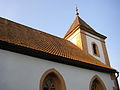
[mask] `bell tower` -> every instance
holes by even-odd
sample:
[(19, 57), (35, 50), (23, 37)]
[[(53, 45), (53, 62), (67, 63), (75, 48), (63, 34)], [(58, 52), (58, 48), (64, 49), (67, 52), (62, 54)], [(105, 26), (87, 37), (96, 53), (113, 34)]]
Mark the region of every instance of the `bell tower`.
[(85, 54), (89, 54), (95, 58), (99, 60), (105, 64), (109, 66), (110, 66), (110, 64), (106, 48), (105, 42), (106, 36), (103, 35), (97, 32), (92, 28), (84, 21), (79, 17), (78, 8), (76, 8), (76, 17), (72, 24), (67, 32), (64, 37), (64, 39), (66, 39), (70, 41), (81, 49)]

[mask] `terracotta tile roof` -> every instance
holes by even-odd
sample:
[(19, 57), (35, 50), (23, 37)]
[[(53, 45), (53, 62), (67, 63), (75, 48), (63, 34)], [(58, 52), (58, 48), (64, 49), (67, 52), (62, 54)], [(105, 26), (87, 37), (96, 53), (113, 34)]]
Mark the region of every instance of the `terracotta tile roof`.
[(83, 30), (85, 30), (85, 31), (93, 34), (101, 38), (105, 39), (107, 37), (103, 35), (98, 33), (92, 28), (84, 21), (78, 16), (77, 15), (74, 21), (65, 35), (64, 38), (68, 37), (70, 33), (75, 32), (76, 28), (78, 27)]
[(23, 25), (19, 24), (16, 23), (2, 18), (0, 18), (0, 41), (8, 42), (9, 43), (20, 46), (33, 49), (36, 50), (51, 54), (52, 55), (54, 55), (70, 59), (77, 61), (84, 62), (82, 63), (87, 63), (93, 65), (99, 66), (105, 68), (111, 69), (112, 70), (116, 70), (104, 64), (93, 57), (89, 55), (87, 55), (80, 50), (80, 49), (69, 41), (63, 38), (57, 37), (44, 32), (33, 29)]

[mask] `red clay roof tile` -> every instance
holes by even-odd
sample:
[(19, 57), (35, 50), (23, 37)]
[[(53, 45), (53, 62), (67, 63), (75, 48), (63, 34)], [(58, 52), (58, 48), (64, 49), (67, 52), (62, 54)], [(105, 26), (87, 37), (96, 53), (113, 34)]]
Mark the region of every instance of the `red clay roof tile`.
[(99, 66), (104, 68), (108, 68), (112, 70), (114, 70), (114, 69), (104, 64), (93, 57), (89, 55), (87, 55), (79, 49), (79, 48), (69, 41), (63, 38), (57, 37), (41, 31), (36, 30), (20, 24), (18, 24), (14, 22), (1, 18), (0, 19), (0, 41), (3, 41), (13, 44), (26, 47), (26, 48), (30, 48), (35, 50), (42, 51), (46, 53), (63, 57), (70, 59), (71, 59), (83, 62), (84, 63), (88, 63), (90, 64)]

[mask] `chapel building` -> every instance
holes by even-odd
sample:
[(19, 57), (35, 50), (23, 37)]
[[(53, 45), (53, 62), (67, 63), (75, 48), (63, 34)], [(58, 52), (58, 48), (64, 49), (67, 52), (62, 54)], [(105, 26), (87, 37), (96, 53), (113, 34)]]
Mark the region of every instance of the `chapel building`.
[(118, 74), (117, 70), (111, 67), (106, 48), (105, 42), (106, 36), (103, 35), (97, 32), (92, 28), (84, 21), (79, 17), (79, 13), (77, 11), (76, 16), (76, 17), (72, 24), (63, 38), (58, 37), (38, 30), (25, 26), (3, 18), (0, 18), (0, 90), (117, 90), (119, 89), (118, 84), (117, 77), (118, 79)]

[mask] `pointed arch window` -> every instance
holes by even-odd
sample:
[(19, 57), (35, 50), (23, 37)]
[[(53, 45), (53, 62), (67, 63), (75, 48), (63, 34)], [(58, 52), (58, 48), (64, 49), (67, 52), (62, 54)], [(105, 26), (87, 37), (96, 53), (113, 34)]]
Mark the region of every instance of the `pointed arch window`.
[(41, 82), (40, 85), (40, 90), (66, 90), (64, 81), (61, 75), (54, 69), (51, 69), (49, 70), (43, 74), (43, 75), (40, 82)]
[(92, 78), (92, 79), (90, 83), (90, 90), (106, 90), (106, 88), (102, 80), (96, 75)]
[(97, 44), (93, 42), (92, 45), (93, 55), (95, 55), (99, 57), (100, 57), (99, 50)]

